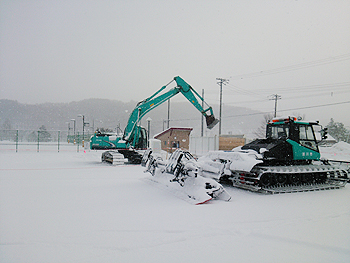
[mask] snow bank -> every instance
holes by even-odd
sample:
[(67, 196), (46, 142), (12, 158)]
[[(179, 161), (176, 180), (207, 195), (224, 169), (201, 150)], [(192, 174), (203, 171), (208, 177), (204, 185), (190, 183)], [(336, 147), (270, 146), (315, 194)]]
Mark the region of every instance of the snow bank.
[(321, 153), (321, 157), (326, 159), (333, 160), (350, 162), (350, 144), (340, 141), (342, 142), (339, 142), (330, 147), (319, 147)]
[(342, 141), (340, 142), (339, 142), (333, 145), (331, 148), (332, 149), (337, 152), (345, 152), (350, 153), (350, 144), (347, 143)]

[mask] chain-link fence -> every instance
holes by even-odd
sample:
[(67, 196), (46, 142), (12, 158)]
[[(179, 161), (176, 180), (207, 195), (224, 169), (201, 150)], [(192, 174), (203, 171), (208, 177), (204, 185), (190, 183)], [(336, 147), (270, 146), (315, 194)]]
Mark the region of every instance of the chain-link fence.
[(78, 132), (74, 135), (61, 131), (33, 130), (0, 130), (0, 151), (16, 151), (14, 152), (22, 151), (58, 151), (56, 152), (65, 151), (77, 151), (89, 148), (89, 144), (90, 138), (92, 134), (84, 133), (84, 136)]

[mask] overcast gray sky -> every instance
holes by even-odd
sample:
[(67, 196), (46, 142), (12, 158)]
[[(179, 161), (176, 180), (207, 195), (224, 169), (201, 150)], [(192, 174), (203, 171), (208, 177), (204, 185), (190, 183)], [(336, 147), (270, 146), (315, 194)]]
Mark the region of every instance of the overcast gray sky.
[[(60, 1), (0, 0), (0, 98), (15, 100), (25, 103), (60, 102), (78, 101), (89, 98), (105, 98), (126, 101), (139, 101), (149, 96), (178, 75), (182, 77), (200, 93), (203, 88), (208, 104), (217, 104), (219, 100), (219, 87), (215, 78), (224, 78), (230, 81), (223, 89), (224, 104), (243, 106), (266, 112), (274, 110), (274, 103), (269, 96), (276, 93), (282, 97), (278, 102), (278, 110), (284, 115), (296, 113), (325, 122), (331, 117), (350, 126), (350, 35), (350, 0), (287, 0), (263, 1), (235, 0), (159, 1), (155, 0), (133, 1), (103, 0), (99, 1), (79, 0)], [(314, 107), (328, 104), (332, 106)]]

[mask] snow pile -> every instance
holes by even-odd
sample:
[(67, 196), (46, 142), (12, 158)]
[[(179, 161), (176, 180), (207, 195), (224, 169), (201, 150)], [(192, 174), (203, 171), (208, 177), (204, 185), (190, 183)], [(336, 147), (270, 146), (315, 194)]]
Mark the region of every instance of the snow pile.
[[(210, 152), (204, 156), (199, 158), (198, 161), (205, 164), (206, 163), (210, 165), (212, 161), (216, 162), (222, 160), (228, 160), (230, 163), (230, 170), (246, 171), (248, 172), (257, 164), (263, 162), (257, 158), (262, 158), (262, 156), (255, 151), (251, 150), (240, 150), (235, 148), (233, 151), (227, 151), (229, 152), (221, 151), (216, 151)], [(214, 166), (214, 164), (211, 165)]]
[(320, 149), (321, 157), (325, 159), (332, 160), (343, 161), (350, 162), (350, 144), (342, 141), (340, 142), (339, 142), (330, 147), (324, 147), (320, 146), (319, 149)]
[(335, 152), (345, 152), (350, 153), (350, 144), (347, 143), (342, 141), (340, 142), (339, 142), (335, 144), (331, 147)]

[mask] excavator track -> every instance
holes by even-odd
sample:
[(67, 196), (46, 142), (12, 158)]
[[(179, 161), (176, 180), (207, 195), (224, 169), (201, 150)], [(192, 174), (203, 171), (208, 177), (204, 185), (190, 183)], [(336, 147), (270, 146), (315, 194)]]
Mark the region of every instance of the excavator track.
[(117, 165), (121, 165), (126, 163), (127, 161), (123, 154), (122, 154), (117, 151), (107, 151), (103, 153), (102, 152), (101, 161), (103, 162), (112, 164)]
[(325, 165), (307, 165), (285, 166), (257, 166), (250, 172), (235, 172), (228, 178), (234, 186), (253, 191), (268, 194), (292, 193), (336, 189), (342, 188), (346, 185), (348, 178), (348, 174), (346, 170), (329, 165)]
[(131, 149), (121, 149), (117, 150), (112, 150), (102, 153), (101, 160), (102, 162), (109, 163), (114, 165), (131, 164), (140, 164), (142, 159), (142, 155), (144, 151), (145, 150), (138, 150), (138, 151)]

